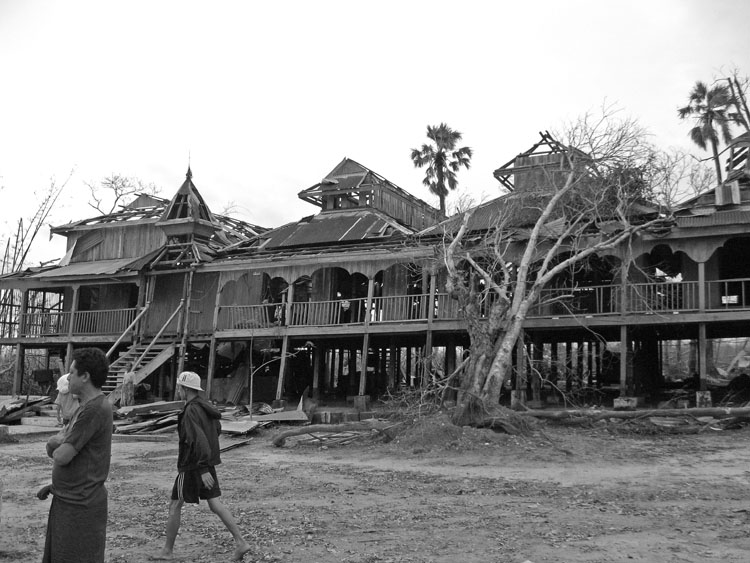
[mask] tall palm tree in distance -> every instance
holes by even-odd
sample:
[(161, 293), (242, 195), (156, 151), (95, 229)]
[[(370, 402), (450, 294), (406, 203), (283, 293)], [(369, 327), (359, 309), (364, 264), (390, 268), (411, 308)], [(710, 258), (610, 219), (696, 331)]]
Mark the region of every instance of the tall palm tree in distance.
[(730, 111), (730, 107), (734, 103), (734, 99), (727, 85), (718, 84), (709, 88), (704, 82), (697, 81), (690, 93), (688, 105), (678, 109), (678, 114), (681, 119), (694, 118), (695, 126), (690, 130), (689, 134), (693, 142), (703, 150), (707, 150), (710, 144), (718, 183), (722, 182), (721, 166), (718, 153), (719, 133), (726, 144), (731, 140), (730, 123), (741, 123), (739, 115)]
[(472, 151), (470, 147), (455, 148), (462, 138), (462, 134), (452, 129), (443, 122), (438, 126), (427, 126), (427, 136), (433, 144), (423, 144), (421, 149), (411, 149), (411, 158), (415, 167), (420, 168), (426, 167), (426, 173), (422, 183), (429, 188), (430, 192), (438, 196), (440, 203), (440, 211), (444, 216), (446, 212), (445, 201), (449, 190), (455, 190), (458, 184), (456, 174), (462, 166), (469, 170)]

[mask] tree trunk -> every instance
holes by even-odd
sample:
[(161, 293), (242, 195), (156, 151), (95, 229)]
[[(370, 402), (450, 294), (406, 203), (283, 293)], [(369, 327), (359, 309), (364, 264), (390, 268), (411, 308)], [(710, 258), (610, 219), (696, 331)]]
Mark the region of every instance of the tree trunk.
[(461, 426), (470, 425), (484, 417), (484, 403), (481, 396), (483, 384), (488, 373), (487, 365), (488, 359), (491, 355), (491, 349), (477, 345), (472, 346), (471, 357), (467, 368), (461, 379), (461, 385), (458, 393), (456, 406), (452, 419), (454, 424)]
[(711, 140), (711, 144), (713, 156), (717, 178), (717, 184), (722, 184), (722, 178), (720, 158), (719, 157), (717, 144), (715, 140)]

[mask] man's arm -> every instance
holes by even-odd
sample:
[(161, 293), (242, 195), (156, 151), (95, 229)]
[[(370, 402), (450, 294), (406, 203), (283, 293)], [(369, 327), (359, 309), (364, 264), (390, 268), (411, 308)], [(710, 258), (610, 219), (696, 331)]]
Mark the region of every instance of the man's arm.
[(57, 449), (56, 448), (51, 456), (55, 464), (65, 466), (69, 464), (77, 454), (79, 452), (68, 442), (61, 444)]
[(49, 439), (46, 445), (46, 450), (48, 457), (52, 458), (54, 452), (62, 443), (64, 439), (64, 433), (58, 433)]
[(187, 422), (186, 429), (186, 439), (188, 446), (195, 456), (192, 461), (198, 466), (198, 470), (203, 474), (209, 472), (210, 446), (203, 427), (204, 422), (200, 416), (193, 408), (186, 412), (185, 422)]

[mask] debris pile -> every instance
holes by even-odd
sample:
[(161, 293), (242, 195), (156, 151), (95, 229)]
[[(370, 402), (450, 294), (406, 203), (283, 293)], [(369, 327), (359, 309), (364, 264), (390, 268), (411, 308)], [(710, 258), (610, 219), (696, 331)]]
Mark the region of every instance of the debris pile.
[(25, 397), (15, 397), (0, 403), (0, 424), (12, 424), (19, 423), (24, 416), (32, 413), (37, 414), (41, 407), (52, 402), (52, 399), (48, 396), (27, 396)]
[[(115, 434), (144, 435), (162, 434), (176, 431), (177, 427), (178, 415), (184, 405), (184, 401), (162, 401), (153, 403), (122, 407), (115, 411)], [(310, 422), (307, 416), (302, 410), (286, 411), (282, 409), (273, 409), (265, 403), (253, 403), (251, 410), (247, 406), (231, 407), (218, 407), (222, 414), (221, 424), (223, 434), (234, 436), (244, 436), (259, 428), (269, 425), (274, 422)]]

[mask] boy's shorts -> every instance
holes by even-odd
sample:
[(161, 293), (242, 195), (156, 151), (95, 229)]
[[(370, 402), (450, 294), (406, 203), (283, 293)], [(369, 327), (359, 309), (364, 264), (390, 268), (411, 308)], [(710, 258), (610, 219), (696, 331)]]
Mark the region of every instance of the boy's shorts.
[(175, 481), (172, 491), (172, 500), (181, 500), (187, 503), (199, 503), (199, 499), (205, 500), (219, 497), (221, 493), (216, 473), (214, 467), (210, 467), (209, 471), (214, 480), (214, 484), (210, 489), (205, 487), (199, 470), (191, 470), (179, 473)]

